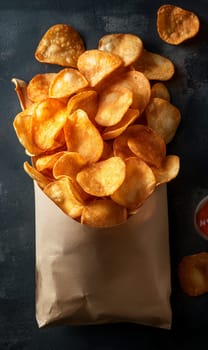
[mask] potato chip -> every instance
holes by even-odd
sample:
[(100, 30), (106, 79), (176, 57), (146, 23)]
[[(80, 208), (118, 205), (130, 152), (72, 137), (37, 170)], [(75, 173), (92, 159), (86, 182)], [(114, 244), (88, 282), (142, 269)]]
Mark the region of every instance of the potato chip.
[(200, 25), (199, 19), (196, 14), (192, 12), (176, 6), (174, 5), (167, 4), (162, 6), (158, 9), (157, 16), (157, 30), (159, 35), (162, 40), (169, 44), (178, 45), (184, 41), (193, 37), (198, 33)]
[(36, 75), (32, 78), (27, 86), (27, 95), (30, 100), (34, 102), (39, 102), (49, 97), (49, 87), (51, 82), (56, 75), (56, 73), (47, 73), (43, 74), (38, 74)]
[(151, 195), (155, 188), (156, 182), (155, 177), (150, 167), (142, 160), (135, 157), (130, 157), (125, 161), (126, 165), (126, 176), (124, 181), (121, 185), (110, 197), (117, 203), (131, 210), (134, 210), (141, 206), (147, 198)]
[(79, 57), (78, 62), (78, 68), (81, 73), (85, 76), (91, 86), (94, 87), (101, 83), (104, 79), (108, 77), (120, 67), (124, 64), (120, 57), (109, 52), (93, 49), (95, 50), (87, 50)]
[(53, 178), (52, 170), (53, 170), (54, 165), (59, 158), (66, 153), (64, 152), (66, 151), (61, 151), (51, 154), (46, 154), (32, 157), (32, 162), (35, 168), (40, 172), (44, 174)]
[(145, 75), (147, 79), (152, 80), (156, 80), (165, 81), (171, 79), (174, 74), (175, 70), (174, 65), (171, 60), (166, 57), (160, 55), (146, 50), (145, 51), (144, 49), (142, 54), (139, 58), (134, 64), (134, 68), (138, 71), (141, 72)]
[(82, 200), (76, 198), (76, 190), (73, 185), (73, 183), (68, 177), (64, 177), (60, 179), (52, 182), (45, 187), (44, 188), (44, 193), (57, 205), (58, 205), (61, 210), (68, 215), (73, 218), (77, 218), (77, 217), (81, 216), (85, 203), (81, 201)]
[(125, 177), (126, 169), (125, 163), (123, 162), (121, 158), (117, 157), (111, 157), (106, 160), (100, 161), (92, 164), (86, 167), (81, 171), (77, 175), (77, 181), (84, 190), (86, 192), (97, 197), (108, 196), (115, 192), (120, 186), (123, 182)]
[(13, 122), (13, 126), (14, 128), (19, 141), (25, 149), (25, 150), (28, 155), (37, 155), (41, 153), (42, 153), (42, 149), (39, 148), (35, 143), (33, 139), (32, 115), (28, 113), (31, 113), (27, 109), (17, 114)]
[(64, 125), (67, 119), (66, 108), (64, 104), (60, 101), (55, 99), (51, 99), (49, 98), (37, 104), (34, 113), (32, 117), (33, 137), (35, 143), (38, 147), (44, 151), (60, 146), (56, 140)]
[(81, 222), (83, 224), (95, 227), (110, 227), (119, 225), (125, 222), (127, 218), (127, 210), (110, 199), (95, 199), (87, 204), (82, 211)]
[(178, 269), (178, 273), (180, 285), (184, 293), (190, 296), (198, 296), (204, 294), (208, 292), (208, 252), (201, 252), (197, 253), (183, 257), (179, 264)]
[(178, 156), (174, 155), (168, 155), (164, 160), (161, 166), (162, 167), (157, 168), (155, 167), (151, 167), (156, 179), (156, 184), (157, 186), (163, 184), (163, 183), (167, 183), (169, 182), (177, 176), (179, 171), (180, 165), (180, 159)]
[(128, 145), (128, 140), (129, 136), (131, 133), (131, 126), (130, 126), (120, 135), (114, 139), (113, 144), (113, 148), (114, 156), (117, 156), (123, 159), (124, 160), (130, 157), (136, 156), (135, 155), (130, 149)]
[(99, 40), (98, 49), (101, 50), (111, 52), (121, 57), (124, 63), (124, 66), (127, 66), (131, 64), (137, 60), (141, 54), (143, 49), (143, 44), (141, 39), (137, 36), (132, 34), (127, 34), (120, 33), (116, 34), (109, 34), (104, 36)]
[(65, 68), (58, 72), (53, 79), (50, 84), (49, 89), (49, 97), (57, 98), (61, 98), (68, 97), (75, 93), (80, 91), (86, 87), (87, 87), (88, 83), (84, 76), (77, 70), (73, 68)]
[(78, 109), (81, 109), (85, 111), (92, 122), (94, 122), (95, 117), (97, 110), (98, 105), (97, 96), (97, 92), (93, 90), (86, 90), (88, 91), (83, 91), (76, 94), (71, 97), (68, 102), (67, 107), (67, 111), (69, 115), (71, 114)]
[(64, 127), (65, 137), (68, 151), (73, 152), (77, 152), (88, 162), (95, 162), (101, 157), (103, 150), (103, 140), (99, 132), (90, 120), (87, 115), (84, 111), (79, 109), (74, 112), (67, 121)]
[(146, 126), (137, 124), (139, 125), (130, 126), (129, 128), (128, 139), (127, 143), (131, 151), (138, 157), (149, 164), (158, 167), (160, 167), (165, 157), (166, 153), (166, 146), (164, 141), (161, 136), (152, 129)]
[(111, 126), (117, 124), (122, 118), (127, 111), (133, 100), (133, 96), (132, 92), (128, 89), (124, 87), (119, 86), (110, 87), (101, 92), (99, 96), (98, 108), (97, 113), (95, 117), (95, 121), (102, 126)]
[(42, 189), (54, 180), (44, 175), (36, 169), (33, 167), (26, 161), (25, 163), (24, 161), (24, 169), (27, 174), (35, 181), (38, 183), (38, 184)]
[(86, 165), (86, 161), (84, 159), (79, 153), (75, 152), (64, 152), (61, 157), (60, 156), (54, 165), (53, 170), (53, 174), (54, 178), (58, 179), (63, 176), (68, 176), (71, 180), (75, 180), (78, 172), (80, 172), (85, 165)]
[(166, 144), (172, 141), (173, 137), (174, 137), (181, 120), (181, 114), (178, 108), (173, 105), (169, 102), (163, 99), (159, 98), (153, 98), (150, 102), (145, 110), (146, 117), (148, 126), (153, 129), (165, 140)]
[(12, 81), (13, 82), (15, 86), (15, 90), (19, 100), (20, 105), (22, 109), (23, 111), (32, 105), (32, 102), (28, 96), (27, 91), (27, 86), (28, 84), (24, 81), (20, 79), (13, 78)]
[(72, 67), (77, 68), (77, 63), (78, 57), (84, 52), (85, 48), (84, 42), (80, 35), (72, 26), (64, 24), (56, 24), (49, 28), (43, 36), (39, 43), (35, 53), (35, 56), (38, 61), (46, 63), (55, 64), (66, 67)]
[(161, 98), (168, 101), (169, 103), (170, 101), (170, 94), (168, 89), (164, 84), (164, 83), (159, 82), (154, 84), (153, 85), (151, 89), (151, 98), (156, 98), (154, 97)]
[(144, 110), (148, 103), (150, 99), (151, 91), (149, 80), (145, 77), (143, 73), (135, 71), (129, 71), (119, 75), (119, 79), (111, 86), (113, 87), (117, 86), (121, 87), (121, 86), (126, 88), (133, 92), (133, 101), (131, 105), (131, 108), (135, 109), (139, 109), (140, 113)]
[(140, 114), (139, 110), (130, 108), (127, 111), (121, 120), (121, 121), (116, 124), (112, 126), (108, 127), (105, 128), (102, 135), (104, 140), (107, 140), (112, 139), (117, 137), (125, 131), (127, 127), (131, 124), (138, 118)]

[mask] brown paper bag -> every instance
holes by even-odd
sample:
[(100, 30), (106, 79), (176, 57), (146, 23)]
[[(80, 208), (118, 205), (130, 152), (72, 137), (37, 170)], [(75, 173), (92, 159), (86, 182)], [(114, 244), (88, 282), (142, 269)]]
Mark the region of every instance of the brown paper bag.
[(112, 322), (132, 322), (164, 328), (171, 328), (171, 318), (170, 295), (171, 291), (170, 278), (168, 220), (166, 185), (161, 186), (153, 193), (136, 215), (132, 216), (126, 223), (114, 228), (97, 229), (84, 226), (73, 220), (66, 215), (35, 185), (36, 221), (36, 316), (39, 327), (55, 324), (94, 324)]

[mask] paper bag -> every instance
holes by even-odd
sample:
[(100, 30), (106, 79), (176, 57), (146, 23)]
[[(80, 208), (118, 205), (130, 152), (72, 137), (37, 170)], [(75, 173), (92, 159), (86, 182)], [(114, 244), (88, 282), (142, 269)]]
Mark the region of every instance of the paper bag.
[(96, 229), (82, 225), (66, 215), (35, 185), (36, 244), (36, 316), (39, 327), (56, 324), (69, 325), (96, 324), (114, 322), (133, 322), (167, 329), (171, 327), (171, 316), (170, 295), (171, 291), (170, 274), (168, 220), (166, 185), (160, 186), (148, 199), (138, 212), (128, 219), (126, 223), (113, 228)]

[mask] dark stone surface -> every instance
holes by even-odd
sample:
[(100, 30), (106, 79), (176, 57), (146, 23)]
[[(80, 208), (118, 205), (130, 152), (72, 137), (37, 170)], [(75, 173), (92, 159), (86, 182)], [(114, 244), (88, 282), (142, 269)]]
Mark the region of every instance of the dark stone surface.
[[(206, 342), (208, 326), (208, 294), (194, 299), (184, 295), (179, 288), (177, 276), (177, 266), (182, 256), (208, 249), (208, 243), (196, 234), (193, 224), (193, 212), (199, 200), (208, 193), (208, 163), (207, 159), (208, 143), (208, 32), (208, 5), (206, 0), (189, 0), (174, 1), (175, 4), (194, 11), (199, 15), (201, 23), (200, 33), (196, 37), (177, 47), (163, 43), (158, 36), (156, 30), (156, 10), (164, 1), (154, 0), (101, 1), (91, 0), (60, 1), (7, 0), (0, 3), (0, 168), (0, 350), (14, 350), (117, 349), (152, 349), (164, 347), (171, 349), (195, 349)], [(137, 34), (143, 39), (146, 48), (171, 58), (177, 67), (175, 77), (166, 84), (171, 91), (172, 101), (182, 111), (182, 122), (174, 140), (168, 147), (168, 152), (181, 155), (181, 170), (178, 178), (168, 185), (171, 263), (173, 287), (172, 299), (173, 317), (173, 330), (167, 331), (130, 324), (122, 324), (81, 327), (61, 327), (39, 330), (35, 318), (34, 291), (35, 242), (34, 231), (34, 202), (32, 182), (23, 171), (22, 164), (27, 158), (17, 139), (12, 126), (13, 118), (20, 109), (11, 80), (14, 76), (28, 81), (35, 73), (50, 71), (51, 67), (37, 62), (34, 57), (34, 53), (41, 36), (54, 23), (70, 23), (82, 34), (88, 48), (95, 48), (99, 38), (107, 32), (129, 32)]]

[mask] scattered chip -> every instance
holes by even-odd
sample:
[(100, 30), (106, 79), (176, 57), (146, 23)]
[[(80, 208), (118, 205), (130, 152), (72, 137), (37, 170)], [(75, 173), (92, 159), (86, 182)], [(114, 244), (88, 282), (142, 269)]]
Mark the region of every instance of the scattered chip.
[(142, 125), (135, 125), (129, 127), (128, 132), (128, 138), (127, 142), (130, 149), (136, 156), (144, 161), (148, 164), (156, 167), (160, 167), (165, 157), (166, 153), (166, 146), (164, 141), (161, 136), (152, 129), (146, 126)]
[(126, 112), (132, 103), (133, 99), (133, 95), (131, 91), (124, 87), (120, 86), (109, 86), (111, 87), (106, 89), (100, 93), (97, 113), (95, 117), (95, 121), (100, 125), (105, 126), (111, 126), (116, 124), (120, 122)]
[(57, 73), (51, 82), (49, 88), (49, 97), (57, 98), (61, 98), (68, 97), (75, 93), (80, 91), (89, 85), (88, 84), (88, 83), (84, 76), (77, 70), (73, 68), (65, 68)]
[(174, 65), (171, 60), (165, 57), (155, 53), (147, 51), (148, 50), (143, 50), (142, 54), (139, 58), (134, 64), (134, 68), (138, 71), (142, 72), (146, 77), (147, 79), (152, 80), (156, 80), (165, 81), (171, 79), (174, 74), (175, 70)]
[(110, 227), (114, 226), (119, 225), (125, 222), (127, 218), (127, 209), (124, 207), (119, 205), (112, 200), (110, 199), (95, 199), (87, 204), (84, 208), (82, 212), (81, 221), (82, 224), (84, 224), (95, 227)]
[(125, 161), (126, 165), (126, 176), (124, 181), (118, 189), (112, 194), (111, 198), (117, 203), (131, 210), (134, 210), (140, 207), (150, 195), (151, 195), (155, 188), (156, 182), (153, 172), (149, 166), (145, 162), (138, 158), (134, 157), (130, 157)]
[(30, 100), (34, 102), (39, 102), (49, 97), (49, 87), (51, 82), (56, 75), (56, 73), (47, 73), (43, 74), (38, 74), (33, 77), (28, 84), (27, 89), (27, 95)]
[(96, 162), (101, 157), (103, 150), (103, 140), (98, 130), (90, 120), (87, 115), (84, 111), (79, 109), (74, 112), (67, 121), (64, 126), (65, 137), (68, 151), (73, 152), (78, 152), (83, 157), (85, 161), (90, 162)]
[(109, 52), (93, 49), (95, 50), (87, 50), (79, 57), (78, 62), (78, 68), (81, 73), (85, 76), (89, 83), (91, 87), (95, 87), (110, 75), (116, 70), (123, 65), (123, 61), (120, 57)]
[(85, 46), (83, 40), (78, 32), (71, 26), (64, 24), (56, 24), (49, 28), (43, 36), (39, 43), (37, 48), (35, 54), (36, 59), (41, 62), (60, 65), (60, 66), (71, 67), (77, 67), (77, 61), (79, 57), (85, 50)]
[(137, 36), (132, 34), (127, 34), (119, 33), (117, 34), (109, 34), (102, 37), (99, 41), (98, 49), (100, 50), (107, 51), (111, 52), (121, 57), (124, 63), (124, 66), (127, 66), (133, 63), (138, 59), (142, 52), (143, 48), (143, 43), (141, 39)]
[(154, 84), (153, 83), (151, 90), (151, 98), (155, 98), (155, 97), (163, 99), (168, 101), (169, 103), (170, 101), (170, 94), (168, 89), (164, 83), (159, 82)]
[(63, 212), (64, 212), (71, 217), (74, 218), (81, 216), (85, 203), (81, 201), (76, 196), (77, 191), (73, 184), (73, 183), (68, 177), (64, 177), (60, 179), (52, 182), (48, 184), (48, 185), (44, 187), (44, 193), (57, 205), (61, 208)]
[(167, 5), (163, 5), (158, 9), (157, 16), (157, 30), (159, 35), (162, 40), (169, 44), (178, 45), (184, 41), (193, 37), (197, 34), (199, 30), (200, 24), (199, 20), (196, 14), (192, 12), (176, 6), (168, 4)]
[(123, 182), (125, 177), (126, 169), (125, 163), (123, 162), (121, 158), (117, 157), (112, 157), (102, 161), (90, 165), (86, 167), (81, 171), (77, 175), (77, 181), (83, 189), (86, 192), (92, 195), (99, 197), (108, 196), (114, 193), (120, 186)]
[(176, 107), (166, 100), (159, 98), (152, 98), (145, 110), (146, 117), (148, 126), (153, 129), (165, 140), (166, 144), (172, 141), (174, 137), (181, 120), (181, 114), (178, 108)]
[(180, 262), (178, 268), (178, 272), (180, 285), (182, 289), (187, 295), (192, 296), (197, 296), (202, 295), (208, 292), (208, 252), (200, 252), (192, 255), (184, 256)]

